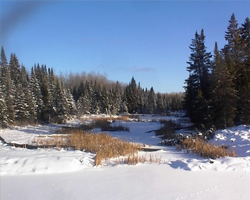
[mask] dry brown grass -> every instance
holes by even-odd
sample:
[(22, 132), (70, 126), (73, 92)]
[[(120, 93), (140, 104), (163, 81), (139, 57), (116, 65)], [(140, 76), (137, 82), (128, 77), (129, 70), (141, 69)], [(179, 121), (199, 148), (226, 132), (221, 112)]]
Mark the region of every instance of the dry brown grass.
[(109, 158), (136, 154), (141, 147), (141, 145), (131, 143), (127, 141), (122, 141), (116, 138), (114, 138), (109, 135), (105, 133), (88, 133), (83, 131), (77, 130), (70, 130), (70, 134), (57, 136), (41, 137), (37, 138), (34, 142), (39, 146), (43, 147), (56, 147), (58, 150), (62, 147), (71, 147), (78, 150), (85, 151), (93, 153), (96, 153), (95, 161), (95, 165), (100, 165), (103, 159), (109, 159)]
[(185, 149), (188, 151), (194, 152), (200, 156), (213, 159), (223, 157), (235, 157), (237, 156), (235, 151), (232, 149), (227, 148), (224, 146), (218, 146), (210, 144), (201, 138), (197, 137), (194, 141), (194, 139), (187, 138), (180, 142), (179, 146), (178, 147), (177, 146), (178, 150)]
[(35, 138), (33, 142), (37, 144), (38, 146), (46, 148), (44, 147), (58, 147), (56, 148), (61, 149), (63, 147), (70, 147), (69, 138), (69, 136), (67, 135), (62, 136), (62, 135), (45, 136), (44, 136), (42, 135), (43, 136), (39, 136), (39, 138)]
[(124, 163), (130, 165), (136, 165), (138, 163), (145, 163), (147, 160), (148, 159), (144, 156), (140, 156), (137, 154), (133, 154), (129, 155), (126, 159), (125, 157)]
[(75, 149), (88, 151), (94, 153), (96, 153), (95, 164), (96, 165), (100, 165), (103, 159), (108, 159), (113, 157), (124, 156), (129, 154), (133, 154), (137, 153), (137, 152), (140, 147), (140, 145), (131, 143), (126, 141), (122, 141), (116, 138), (114, 138), (109, 135), (104, 133), (96, 134), (91, 133), (87, 133), (80, 131), (75, 131), (70, 133), (70, 142), (71, 146), (75, 147)]
[[(71, 130), (69, 135), (61, 135), (41, 136), (33, 141), (41, 147), (56, 147), (59, 151), (63, 147), (72, 147), (75, 149), (83, 151), (91, 152), (96, 154), (95, 161), (95, 165), (101, 165), (103, 160), (107, 160), (111, 158), (116, 158), (116, 166), (121, 163), (131, 165), (135, 165), (138, 163), (157, 163), (162, 164), (162, 159), (150, 154), (148, 159), (146, 155), (138, 155), (138, 151), (141, 147), (141, 145), (131, 143), (127, 141), (122, 141), (116, 138), (114, 138), (107, 134), (103, 133), (96, 134), (92, 133), (85, 132), (80, 130)], [(121, 156), (124, 158), (117, 158)]]
[(115, 165), (117, 165), (121, 163), (123, 164), (134, 165), (138, 164), (139, 163), (143, 163), (141, 164), (147, 163), (151, 163), (149, 164), (155, 163), (160, 164), (164, 162), (162, 159), (162, 157), (158, 157), (155, 155), (151, 155), (150, 153), (149, 157), (146, 155), (139, 155), (136, 153), (134, 154), (130, 154), (127, 156), (123, 158), (117, 158), (115, 161)]

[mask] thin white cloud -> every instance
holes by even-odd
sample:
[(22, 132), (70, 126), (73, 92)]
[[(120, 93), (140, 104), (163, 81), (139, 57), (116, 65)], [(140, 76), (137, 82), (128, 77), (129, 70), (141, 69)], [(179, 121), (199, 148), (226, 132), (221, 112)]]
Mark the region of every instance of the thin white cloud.
[(155, 70), (153, 68), (145, 67), (140, 67), (142, 68), (135, 66), (133, 67), (131, 67), (130, 70), (134, 72), (151, 72)]

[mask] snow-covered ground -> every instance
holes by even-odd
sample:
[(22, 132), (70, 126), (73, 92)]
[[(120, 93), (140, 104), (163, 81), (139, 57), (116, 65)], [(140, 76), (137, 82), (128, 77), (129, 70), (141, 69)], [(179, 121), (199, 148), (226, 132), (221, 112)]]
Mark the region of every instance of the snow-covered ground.
[[(51, 199), (55, 200), (72, 199), (172, 199), (249, 199), (250, 195), (250, 130), (249, 126), (243, 126), (233, 127), (226, 130), (217, 130), (215, 138), (209, 142), (219, 145), (229, 145), (234, 147), (238, 156), (235, 158), (221, 158), (213, 160), (198, 157), (198, 156), (184, 152), (177, 151), (175, 147), (158, 146), (160, 139), (155, 136), (153, 130), (158, 129), (161, 125), (155, 122), (163, 117), (157, 116), (141, 116), (142, 121), (114, 122), (114, 125), (122, 125), (130, 128), (130, 132), (109, 132), (113, 136), (122, 139), (151, 146), (162, 150), (151, 152), (139, 152), (138, 154), (148, 157), (148, 161), (143, 164), (138, 164), (134, 166), (123, 164), (115, 165), (122, 159), (114, 158), (103, 162), (102, 166), (94, 167), (94, 154), (80, 151), (76, 151), (64, 149), (59, 150), (55, 149), (40, 149), (32, 150), (7, 146), (0, 142), (0, 169), (1, 173), (0, 200), (15, 199)], [(0, 130), (0, 135), (8, 142), (24, 143), (33, 144), (36, 139), (40, 136), (52, 135), (59, 126), (53, 125), (45, 125), (39, 126), (14, 127), (11, 129)], [(150, 156), (159, 161), (149, 164), (149, 158)], [(79, 121), (72, 121), (68, 123), (72, 125), (79, 123)], [(100, 130), (96, 129), (93, 131), (97, 132)]]

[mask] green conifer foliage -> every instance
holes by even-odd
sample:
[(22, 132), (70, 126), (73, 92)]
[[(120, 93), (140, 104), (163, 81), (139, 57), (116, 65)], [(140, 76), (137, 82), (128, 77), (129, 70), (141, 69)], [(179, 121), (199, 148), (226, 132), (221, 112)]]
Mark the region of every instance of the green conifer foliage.
[(210, 57), (211, 59), (211, 53), (206, 52), (205, 41), (204, 31), (202, 29), (199, 35), (196, 31), (195, 36), (190, 46), (191, 54), (189, 58), (187, 70), (189, 73), (189, 77), (186, 81), (185, 92), (185, 105), (187, 112), (191, 119), (195, 123), (207, 123), (209, 115), (209, 101), (210, 97), (209, 90), (210, 84), (211, 62)]
[(219, 51), (217, 45), (217, 43), (215, 43), (213, 68), (212, 75), (211, 81), (212, 79), (211, 88), (211, 95), (212, 105), (211, 103), (213, 113), (212, 116), (214, 124), (217, 128), (226, 128), (233, 125), (236, 112), (236, 107), (235, 103), (237, 98), (236, 94), (236, 90), (234, 89), (234, 85), (233, 80), (225, 61)]

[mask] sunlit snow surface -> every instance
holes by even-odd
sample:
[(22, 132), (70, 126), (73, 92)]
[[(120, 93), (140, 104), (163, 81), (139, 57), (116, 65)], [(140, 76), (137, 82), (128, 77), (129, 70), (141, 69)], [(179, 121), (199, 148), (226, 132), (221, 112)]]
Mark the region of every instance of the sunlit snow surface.
[[(118, 157), (103, 162), (102, 166), (94, 167), (94, 154), (80, 151), (76, 151), (64, 149), (60, 150), (52, 149), (40, 149), (32, 150), (12, 147), (0, 144), (0, 170), (1, 172), (0, 199), (82, 199), (201, 199), (249, 199), (250, 195), (249, 187), (250, 183), (250, 127), (244, 125), (223, 130), (217, 130), (214, 139), (209, 142), (218, 145), (228, 145), (234, 147), (238, 156), (235, 158), (221, 158), (213, 160), (202, 158), (185, 152), (177, 151), (175, 147), (169, 147), (159, 146), (160, 139), (155, 136), (154, 131), (161, 126), (157, 121), (163, 117), (146, 115), (141, 117), (142, 120), (125, 122), (118, 121), (113, 123), (113, 125), (122, 125), (130, 128), (130, 132), (109, 132), (112, 136), (133, 142), (149, 145), (153, 148), (158, 148), (162, 150), (154, 152), (139, 152), (139, 155), (150, 157), (158, 158), (159, 161), (152, 164), (148, 163), (131, 166), (121, 163), (117, 166)], [(0, 130), (0, 135), (8, 142), (25, 143), (32, 144), (39, 135), (51, 135), (58, 127), (54, 125), (14, 127), (12, 129)], [(77, 120), (69, 122), (69, 125), (74, 125), (79, 123)], [(96, 129), (93, 131), (97, 132), (100, 130)], [(173, 119), (178, 120), (178, 116)]]

